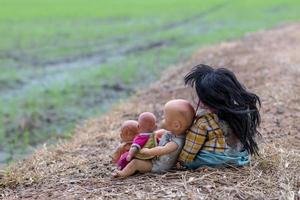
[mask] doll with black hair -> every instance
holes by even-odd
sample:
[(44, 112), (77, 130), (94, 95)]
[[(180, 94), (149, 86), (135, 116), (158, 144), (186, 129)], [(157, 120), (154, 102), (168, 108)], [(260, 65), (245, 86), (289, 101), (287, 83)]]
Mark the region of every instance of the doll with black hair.
[(200, 64), (192, 69), (184, 78), (185, 84), (194, 88), (199, 99), (196, 116), (192, 125), (187, 132), (185, 143), (178, 160), (181, 165), (190, 169), (195, 169), (204, 166), (209, 166), (213, 167), (233, 165), (236, 166), (242, 166), (248, 164), (250, 160), (249, 155), (254, 154), (258, 154), (258, 146), (255, 140), (259, 133), (257, 129), (260, 123), (260, 114), (258, 108), (261, 105), (259, 97), (255, 94), (248, 91), (237, 79), (233, 72), (227, 69), (223, 68), (214, 69), (207, 65)]

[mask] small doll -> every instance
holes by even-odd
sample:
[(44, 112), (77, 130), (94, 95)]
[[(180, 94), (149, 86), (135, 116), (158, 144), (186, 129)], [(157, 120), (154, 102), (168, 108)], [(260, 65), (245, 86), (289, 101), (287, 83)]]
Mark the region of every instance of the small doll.
[(122, 124), (121, 128), (120, 139), (121, 137), (120, 145), (117, 147), (112, 156), (112, 161), (113, 163), (117, 163), (123, 153), (128, 152), (130, 148), (133, 141), (134, 137), (138, 135), (138, 122), (134, 120), (127, 120)]
[(149, 112), (145, 112), (141, 114), (140, 114), (138, 118), (138, 132), (139, 134), (134, 138), (131, 146), (128, 152), (123, 153), (120, 158), (118, 162), (118, 167), (119, 169), (123, 169), (134, 157), (140, 159), (144, 160), (149, 159), (151, 159), (155, 156), (149, 156), (139, 153), (140, 150), (145, 147), (146, 148), (152, 148), (156, 146), (157, 146), (157, 139), (154, 132), (155, 131), (157, 127), (156, 122), (156, 118), (154, 114)]
[(142, 173), (151, 172), (158, 173), (162, 173), (167, 171), (171, 169), (176, 163), (178, 157), (184, 145), (185, 139), (185, 135), (186, 131), (192, 123), (195, 115), (195, 112), (192, 106), (188, 101), (181, 99), (177, 99), (169, 101), (165, 104), (164, 111), (164, 118), (162, 127), (168, 131), (163, 134), (158, 146), (153, 148), (144, 148), (139, 151), (148, 156), (158, 156), (157, 159), (148, 160), (134, 159), (122, 170), (117, 171), (112, 175), (115, 177), (120, 177), (124, 178), (131, 175), (138, 171)]

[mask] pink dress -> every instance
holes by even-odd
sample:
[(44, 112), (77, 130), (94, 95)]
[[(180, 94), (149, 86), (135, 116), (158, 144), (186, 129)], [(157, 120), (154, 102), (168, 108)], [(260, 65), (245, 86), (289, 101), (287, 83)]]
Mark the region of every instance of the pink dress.
[[(155, 133), (141, 133), (135, 137), (131, 146), (131, 147), (135, 147), (139, 150), (143, 148), (152, 136), (154, 137), (154, 134)], [(128, 162), (126, 159), (129, 153), (130, 152), (127, 152), (123, 153), (117, 163), (118, 166), (121, 170), (126, 167), (126, 166), (130, 161)], [(149, 148), (156, 146), (157, 142), (155, 138), (154, 138), (155, 142), (154, 141), (154, 145), (150, 146), (148, 144), (147, 147), (151, 147)], [(146, 158), (144, 159), (148, 159), (150, 158)], [(142, 160), (142, 157), (141, 158)]]

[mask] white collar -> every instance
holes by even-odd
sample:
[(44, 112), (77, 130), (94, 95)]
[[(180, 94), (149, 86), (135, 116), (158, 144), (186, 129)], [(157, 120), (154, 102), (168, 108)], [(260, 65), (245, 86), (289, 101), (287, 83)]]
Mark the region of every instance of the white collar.
[(208, 113), (210, 113), (208, 110), (204, 109), (199, 109), (196, 114), (197, 117), (200, 117)]

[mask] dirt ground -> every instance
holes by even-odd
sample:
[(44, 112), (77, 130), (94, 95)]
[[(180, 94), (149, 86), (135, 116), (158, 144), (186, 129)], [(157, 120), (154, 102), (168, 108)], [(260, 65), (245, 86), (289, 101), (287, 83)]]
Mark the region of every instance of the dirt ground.
[[(300, 24), (295, 23), (278, 27), (271, 30), (263, 31), (248, 35), (239, 40), (226, 42), (213, 46), (202, 48), (191, 57), (190, 61), (171, 67), (162, 74), (161, 80), (155, 83), (148, 88), (140, 91), (130, 99), (114, 107), (112, 111), (103, 117), (89, 120), (83, 126), (76, 129), (76, 134), (72, 140), (54, 147), (45, 146), (30, 158), (11, 166), (1, 179), (0, 193), (4, 199), (120, 199), (238, 199), (300, 199), (300, 65)], [(161, 118), (163, 105), (168, 99), (179, 98), (186, 98), (193, 101), (193, 96), (190, 89), (184, 87), (183, 78), (187, 71), (198, 63), (204, 63), (218, 67), (223, 66), (230, 68), (247, 87), (259, 95), (262, 101), (262, 124), (260, 130), (263, 137), (259, 139), (260, 147), (260, 157), (253, 157), (250, 166), (242, 168), (224, 168), (218, 169), (204, 168), (194, 171), (171, 171), (163, 175), (151, 174), (138, 174), (124, 180), (111, 178), (111, 173), (114, 169), (109, 156), (118, 142), (119, 127), (123, 120), (135, 119), (141, 111), (151, 111)]]

